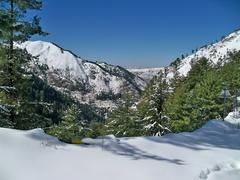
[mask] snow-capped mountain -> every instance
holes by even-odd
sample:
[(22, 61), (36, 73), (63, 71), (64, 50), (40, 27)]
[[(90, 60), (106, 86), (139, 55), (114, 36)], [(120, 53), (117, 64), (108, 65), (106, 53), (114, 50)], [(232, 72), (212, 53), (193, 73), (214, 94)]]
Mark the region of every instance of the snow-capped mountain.
[(113, 101), (118, 99), (122, 93), (129, 90), (137, 94), (143, 89), (146, 84), (144, 80), (123, 68), (119, 66), (115, 66), (102, 62), (96, 62), (85, 60), (79, 57), (70, 51), (64, 49), (60, 47), (55, 44), (49, 42), (39, 41), (29, 41), (20, 45), (20, 47), (27, 50), (31, 54), (38, 57), (40, 64), (44, 64), (48, 65), (47, 77), (50, 84), (60, 90), (69, 93), (70, 95), (83, 103), (91, 103), (95, 104), (100, 107), (109, 107), (114, 106)]
[(204, 57), (208, 59), (214, 64), (220, 63), (228, 57), (230, 52), (239, 51), (240, 49), (240, 30), (237, 30), (235, 31), (224, 38), (218, 42), (210, 45), (207, 45), (201, 48), (195, 53), (188, 56), (182, 60), (181, 61), (177, 68), (177, 72), (178, 71), (180, 75), (186, 76), (189, 71), (190, 71), (191, 67), (191, 63), (193, 63), (200, 59), (200, 58)]
[(167, 72), (168, 80), (173, 77), (175, 72), (182, 76), (186, 76), (191, 68), (191, 64), (197, 61), (202, 57), (206, 57), (208, 59), (214, 64), (221, 63), (225, 61), (229, 55), (230, 52), (239, 51), (240, 49), (240, 30), (237, 30), (216, 43), (204, 46), (194, 53), (188, 56), (175, 64), (177, 64), (176, 69), (171, 65), (167, 67), (136, 69), (129, 69), (127, 70), (119, 66), (115, 66), (102, 62), (95, 62), (82, 59), (70, 51), (64, 49), (53, 43), (40, 41), (29, 41), (20, 45), (21, 48), (25, 48), (28, 52), (34, 56), (38, 56), (40, 64), (44, 64), (48, 65), (48, 80), (51, 85), (60, 90), (66, 92), (79, 101), (83, 103), (93, 103), (100, 107), (110, 107), (114, 106), (114, 102), (119, 98), (122, 93), (129, 90), (137, 94), (141, 91), (150, 80), (161, 71)]
[(128, 69), (129, 71), (145, 80), (147, 82), (148, 82), (156, 75), (161, 71), (163, 71), (167, 72), (167, 75), (168, 79), (172, 79), (174, 75), (177, 71), (180, 76), (186, 76), (188, 72), (189, 72), (191, 68), (191, 64), (197, 61), (201, 58), (204, 57), (208, 59), (212, 64), (223, 63), (228, 57), (230, 52), (236, 52), (240, 50), (240, 30), (237, 30), (225, 37), (221, 40), (216, 43), (204, 46), (194, 53), (179, 61), (180, 62), (175, 62), (175, 66), (171, 65), (167, 67), (152, 68), (136, 69)]
[(147, 82), (148, 82), (161, 71), (164, 71), (164, 67), (161, 67), (157, 68), (146, 68), (132, 69), (128, 69), (128, 71), (129, 71), (145, 80)]

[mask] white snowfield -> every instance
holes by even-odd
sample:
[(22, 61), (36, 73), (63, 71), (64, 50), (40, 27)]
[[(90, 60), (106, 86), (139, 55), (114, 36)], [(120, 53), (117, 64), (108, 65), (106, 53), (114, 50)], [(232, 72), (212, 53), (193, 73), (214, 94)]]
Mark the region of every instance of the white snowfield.
[(200, 129), (190, 133), (170, 134), (163, 137), (146, 137), (124, 138), (116, 138), (113, 136), (107, 136), (103, 139), (84, 139), (84, 141), (90, 145), (72, 145), (59, 142), (56, 138), (47, 135), (40, 129), (36, 129), (28, 131), (21, 131), (17, 130), (0, 128), (0, 180), (7, 180), (89, 180), (134, 180), (157, 180), (161, 179), (174, 180), (199, 180), (203, 179), (214, 180), (240, 180), (240, 131), (238, 128), (240, 119), (233, 119), (231, 113), (224, 122), (220, 120), (212, 120)]

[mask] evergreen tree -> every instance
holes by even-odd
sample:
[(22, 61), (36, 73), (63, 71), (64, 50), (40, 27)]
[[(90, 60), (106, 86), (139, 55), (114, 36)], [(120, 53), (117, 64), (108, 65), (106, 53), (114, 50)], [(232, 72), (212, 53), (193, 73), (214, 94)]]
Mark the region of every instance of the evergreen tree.
[(182, 54), (181, 57), (182, 60), (186, 57)]
[(128, 93), (126, 94), (124, 94), (123, 97), (122, 101), (118, 106), (118, 107), (111, 112), (110, 112), (106, 121), (105, 129), (104, 133), (107, 134), (112, 134), (119, 137), (126, 136), (136, 136), (140, 134), (140, 130), (141, 130), (139, 125), (138, 118), (136, 112), (133, 107), (132, 95)]
[(84, 137), (85, 137), (85, 135), (89, 130), (86, 126), (87, 122), (82, 118), (82, 114), (80, 110), (76, 105), (71, 105), (67, 110), (63, 112), (62, 121), (57, 125), (52, 126), (48, 131), (48, 133), (57, 137), (62, 141), (71, 143), (74, 138), (76, 138), (80, 139)]
[(171, 63), (170, 66), (176, 69), (177, 70), (181, 62), (181, 59), (180, 58), (176, 58), (176, 60)]
[(169, 119), (165, 114), (164, 106), (163, 106), (169, 92), (169, 87), (167, 82), (166, 81), (166, 76), (163, 72), (159, 72), (161, 73), (153, 79), (147, 91), (140, 102), (138, 106), (139, 116), (140, 114), (140, 119), (142, 119), (142, 124), (144, 131), (144, 135), (155, 135), (159, 136), (171, 131), (167, 128), (169, 123)]
[[(27, 109), (29, 106), (26, 97), (22, 96), (23, 90), (27, 88), (22, 86), (28, 81), (32, 74), (28, 69), (30, 64), (33, 59), (27, 52), (16, 47), (14, 47), (14, 43), (21, 43), (29, 39), (33, 35), (37, 34), (41, 35), (45, 35), (46, 33), (42, 31), (42, 30), (39, 24), (41, 18), (34, 16), (30, 21), (26, 16), (27, 10), (40, 10), (42, 6), (42, 2), (38, 0), (0, 0), (0, 39), (1, 53), (0, 72), (1, 80), (0, 84), (1, 88), (1, 107), (5, 107), (6, 112), (0, 110), (1, 116), (5, 117), (7, 123), (12, 127), (18, 128), (17, 124), (22, 124), (20, 119), (21, 119), (21, 112), (24, 112), (23, 108)], [(24, 120), (27, 117), (22, 117)]]
[(167, 99), (164, 106), (167, 111), (167, 115), (170, 117), (171, 121), (170, 126), (172, 131), (176, 132), (187, 131), (191, 131), (202, 126), (207, 120), (217, 118), (219, 117), (221, 113), (223, 108), (221, 100), (218, 94), (221, 92), (222, 84), (224, 81), (220, 72), (222, 70), (211, 67), (207, 59), (203, 58), (197, 62), (192, 64), (192, 67), (187, 77), (184, 78), (176, 87), (174, 91)]
[(172, 72), (173, 73), (173, 77), (170, 79), (169, 80), (168, 84), (169, 82), (169, 90), (171, 91), (175, 91), (176, 88), (181, 82), (184, 78), (182, 77), (178, 71), (174, 68)]

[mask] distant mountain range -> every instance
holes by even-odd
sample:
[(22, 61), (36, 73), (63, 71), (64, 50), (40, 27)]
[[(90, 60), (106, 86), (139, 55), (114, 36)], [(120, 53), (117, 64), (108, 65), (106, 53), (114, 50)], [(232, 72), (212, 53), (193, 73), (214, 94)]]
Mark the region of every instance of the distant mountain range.
[(202, 57), (208, 58), (213, 64), (222, 63), (226, 60), (229, 55), (229, 53), (240, 50), (240, 29), (223, 38), (219, 42), (209, 45), (205, 45), (194, 53), (180, 60), (175, 61), (167, 67), (136, 69), (126, 69), (119, 66), (115, 66), (102, 62), (95, 62), (83, 59), (72, 52), (64, 49), (53, 43), (41, 41), (29, 41), (20, 45), (21, 48), (25, 48), (29, 53), (39, 58), (39, 63), (44, 64), (48, 66), (47, 75), (47, 79), (50, 85), (62, 92), (67, 93), (76, 100), (82, 103), (93, 104), (99, 107), (104, 107), (109, 108), (114, 107), (116, 103), (123, 93), (130, 91), (137, 96), (139, 96), (141, 92), (149, 81), (161, 70), (167, 69), (168, 74), (167, 75), (170, 80), (177, 71), (182, 76), (186, 76), (191, 68), (191, 64), (197, 61)]
[(148, 82), (161, 71), (165, 70), (164, 69), (164, 67), (160, 67), (158, 68), (148, 68), (132, 69), (128, 69), (128, 71), (129, 71), (145, 80), (147, 82)]

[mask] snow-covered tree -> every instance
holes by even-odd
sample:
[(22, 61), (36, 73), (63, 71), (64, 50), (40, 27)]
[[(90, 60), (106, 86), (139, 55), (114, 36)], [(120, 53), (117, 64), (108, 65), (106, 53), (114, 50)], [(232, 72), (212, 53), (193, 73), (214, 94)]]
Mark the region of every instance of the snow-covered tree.
[(114, 135), (119, 137), (126, 136), (136, 136), (140, 134), (140, 130), (141, 130), (139, 125), (140, 125), (138, 121), (138, 117), (136, 113), (136, 111), (133, 106), (133, 98), (131, 94), (129, 93), (127, 93), (123, 95), (122, 101), (118, 106), (118, 107), (111, 112), (109, 114), (106, 122), (105, 129), (105, 134), (114, 134)]
[(146, 135), (154, 135), (159, 136), (171, 131), (167, 128), (169, 119), (164, 113), (164, 102), (167, 96), (169, 89), (168, 83), (166, 81), (165, 73), (161, 72), (160, 71), (159, 75), (154, 78), (147, 89), (144, 95), (139, 104), (138, 108), (140, 116), (142, 120), (143, 128), (145, 136)]

